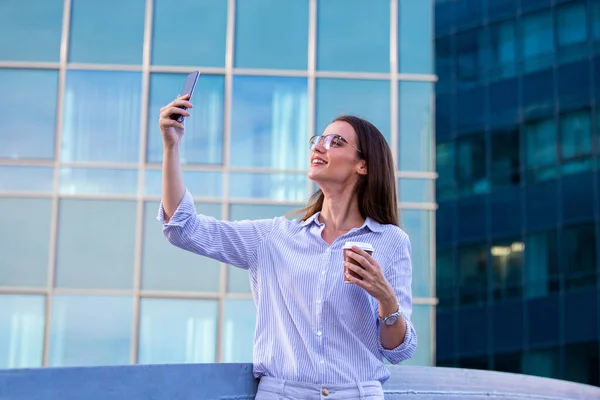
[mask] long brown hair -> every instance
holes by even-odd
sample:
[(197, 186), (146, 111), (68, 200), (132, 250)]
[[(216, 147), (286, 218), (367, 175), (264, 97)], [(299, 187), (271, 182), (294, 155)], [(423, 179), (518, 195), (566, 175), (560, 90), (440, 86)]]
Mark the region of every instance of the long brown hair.
[[(362, 151), (356, 154), (367, 162), (367, 174), (360, 177), (355, 189), (357, 196), (359, 210), (363, 218), (369, 217), (381, 224), (391, 224), (399, 226), (397, 202), (395, 170), (391, 150), (385, 138), (376, 126), (368, 121), (352, 115), (344, 115), (336, 118), (333, 122), (340, 121), (349, 123), (356, 133), (358, 142), (356, 147)], [(310, 198), (306, 207), (293, 214), (305, 213), (300, 221), (304, 221), (323, 209), (324, 195), (319, 188)]]

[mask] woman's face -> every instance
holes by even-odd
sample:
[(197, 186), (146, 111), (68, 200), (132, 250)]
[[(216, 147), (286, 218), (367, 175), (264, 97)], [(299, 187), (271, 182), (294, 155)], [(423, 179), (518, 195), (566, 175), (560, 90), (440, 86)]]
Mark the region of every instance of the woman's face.
[(335, 121), (326, 128), (322, 135), (313, 138), (308, 177), (318, 184), (330, 183), (345, 184), (354, 186), (360, 175), (366, 174), (366, 162), (359, 157), (357, 136), (353, 128), (349, 123), (341, 121)]

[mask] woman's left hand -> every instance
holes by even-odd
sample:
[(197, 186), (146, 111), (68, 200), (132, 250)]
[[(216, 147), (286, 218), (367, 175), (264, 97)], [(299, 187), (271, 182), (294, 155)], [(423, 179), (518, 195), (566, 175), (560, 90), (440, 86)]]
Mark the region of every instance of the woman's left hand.
[(387, 299), (395, 297), (394, 290), (383, 274), (380, 266), (374, 258), (370, 254), (359, 248), (353, 247), (352, 252), (348, 252), (350, 257), (360, 264), (363, 268), (345, 260), (344, 264), (347, 268), (363, 279), (361, 280), (346, 272), (346, 278), (349, 282), (357, 285), (364, 289), (374, 298), (379, 301), (383, 301)]

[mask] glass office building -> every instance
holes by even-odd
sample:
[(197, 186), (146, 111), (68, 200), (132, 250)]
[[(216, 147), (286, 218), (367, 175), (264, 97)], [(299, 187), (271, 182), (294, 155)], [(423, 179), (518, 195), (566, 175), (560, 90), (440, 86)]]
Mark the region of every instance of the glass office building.
[(439, 365), (498, 370), (548, 376), (598, 385), (600, 381), (599, 360), (600, 256), (600, 0), (461, 0), (436, 2), (436, 71), (440, 79), (436, 87), (436, 154), (439, 176), (435, 191), (439, 205), (437, 216), (437, 360)]
[(227, 220), (273, 217), (301, 207), (315, 188), (307, 179), (309, 137), (342, 113), (351, 113), (371, 119), (388, 138), (396, 161), (402, 225), (412, 238), (414, 271), (414, 320), (419, 336), (419, 348), (411, 364), (429, 365), (434, 363), (435, 304), (434, 198), (433, 93), (433, 2), (406, 0), (104, 0), (2, 0), (0, 8), (0, 162), (0, 368), (151, 363), (251, 362), (255, 313), (247, 273), (169, 246), (156, 219), (160, 199), (162, 143), (157, 124), (159, 109), (178, 95), (188, 72), (202, 70), (181, 151), (185, 180), (200, 212)]

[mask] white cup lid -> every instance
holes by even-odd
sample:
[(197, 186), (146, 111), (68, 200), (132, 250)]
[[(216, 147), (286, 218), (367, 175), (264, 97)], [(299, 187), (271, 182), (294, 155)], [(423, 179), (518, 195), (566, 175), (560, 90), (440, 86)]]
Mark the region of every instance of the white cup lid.
[(374, 252), (374, 249), (371, 243), (361, 242), (346, 242), (343, 247), (343, 249), (350, 249), (354, 246), (355, 246), (362, 249), (362, 250)]

